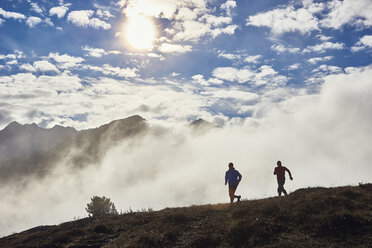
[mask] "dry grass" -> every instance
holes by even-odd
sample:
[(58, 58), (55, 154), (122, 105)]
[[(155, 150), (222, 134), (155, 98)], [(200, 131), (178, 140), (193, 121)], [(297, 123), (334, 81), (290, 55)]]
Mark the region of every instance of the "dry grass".
[(83, 219), (55, 226), (39, 227), (0, 239), (0, 247), (68, 247), (72, 248), (89, 247), (101, 247), (110, 248), (125, 247), (130, 248), (142, 247), (217, 247), (221, 248), (234, 247), (283, 247), (287, 248), (316, 247), (345, 247), (372, 248), (372, 184), (365, 184), (356, 187), (324, 188), (314, 188), (300, 189), (286, 197), (247, 201), (243, 201), (232, 206), (228, 204), (222, 204), (166, 209), (160, 211), (148, 212), (129, 213), (101, 220)]

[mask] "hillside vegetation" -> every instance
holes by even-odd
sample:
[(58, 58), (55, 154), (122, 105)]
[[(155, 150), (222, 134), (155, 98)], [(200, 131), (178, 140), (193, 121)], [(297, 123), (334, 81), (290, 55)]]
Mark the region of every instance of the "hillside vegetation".
[(0, 247), (68, 247), (72, 248), (95, 247), (115, 248), (120, 247), (227, 247), (276, 247), (280, 248), (321, 247), (372, 247), (372, 184), (362, 184), (354, 187), (324, 188), (312, 188), (300, 189), (285, 197), (277, 197), (258, 200), (248, 200), (233, 204), (222, 204), (186, 207), (182, 208), (168, 208), (160, 211), (131, 213), (100, 219), (87, 218), (54, 226), (40, 226), (21, 233), (11, 235), (0, 239)]

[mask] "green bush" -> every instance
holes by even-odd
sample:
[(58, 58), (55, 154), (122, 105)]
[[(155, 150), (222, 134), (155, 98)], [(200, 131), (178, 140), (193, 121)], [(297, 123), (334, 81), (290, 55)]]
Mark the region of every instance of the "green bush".
[(110, 198), (108, 198), (104, 196), (100, 197), (98, 196), (94, 196), (91, 198), (91, 202), (87, 204), (86, 211), (88, 212), (89, 216), (90, 217), (94, 217), (98, 218), (103, 217), (109, 215), (117, 215), (118, 213), (114, 204), (114, 203), (111, 202)]

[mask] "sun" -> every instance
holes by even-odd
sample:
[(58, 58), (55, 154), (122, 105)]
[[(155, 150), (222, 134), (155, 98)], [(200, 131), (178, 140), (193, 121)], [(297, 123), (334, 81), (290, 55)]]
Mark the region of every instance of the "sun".
[(138, 15), (134, 16), (128, 18), (124, 25), (124, 37), (131, 47), (138, 50), (149, 50), (153, 47), (153, 43), (155, 39), (156, 31), (155, 26), (153, 22), (150, 18), (144, 16)]

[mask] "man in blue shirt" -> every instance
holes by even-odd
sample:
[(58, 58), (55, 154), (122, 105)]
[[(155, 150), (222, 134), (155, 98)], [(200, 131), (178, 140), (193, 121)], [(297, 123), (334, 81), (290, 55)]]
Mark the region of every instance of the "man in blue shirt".
[(231, 205), (236, 197), (237, 198), (237, 202), (239, 202), (241, 197), (239, 194), (239, 196), (235, 195), (235, 191), (236, 191), (238, 185), (242, 178), (242, 175), (236, 170), (235, 169), (233, 163), (230, 162), (228, 166), (229, 166), (229, 170), (227, 172), (226, 170), (225, 179), (225, 186), (228, 182), (229, 186), (229, 193)]

